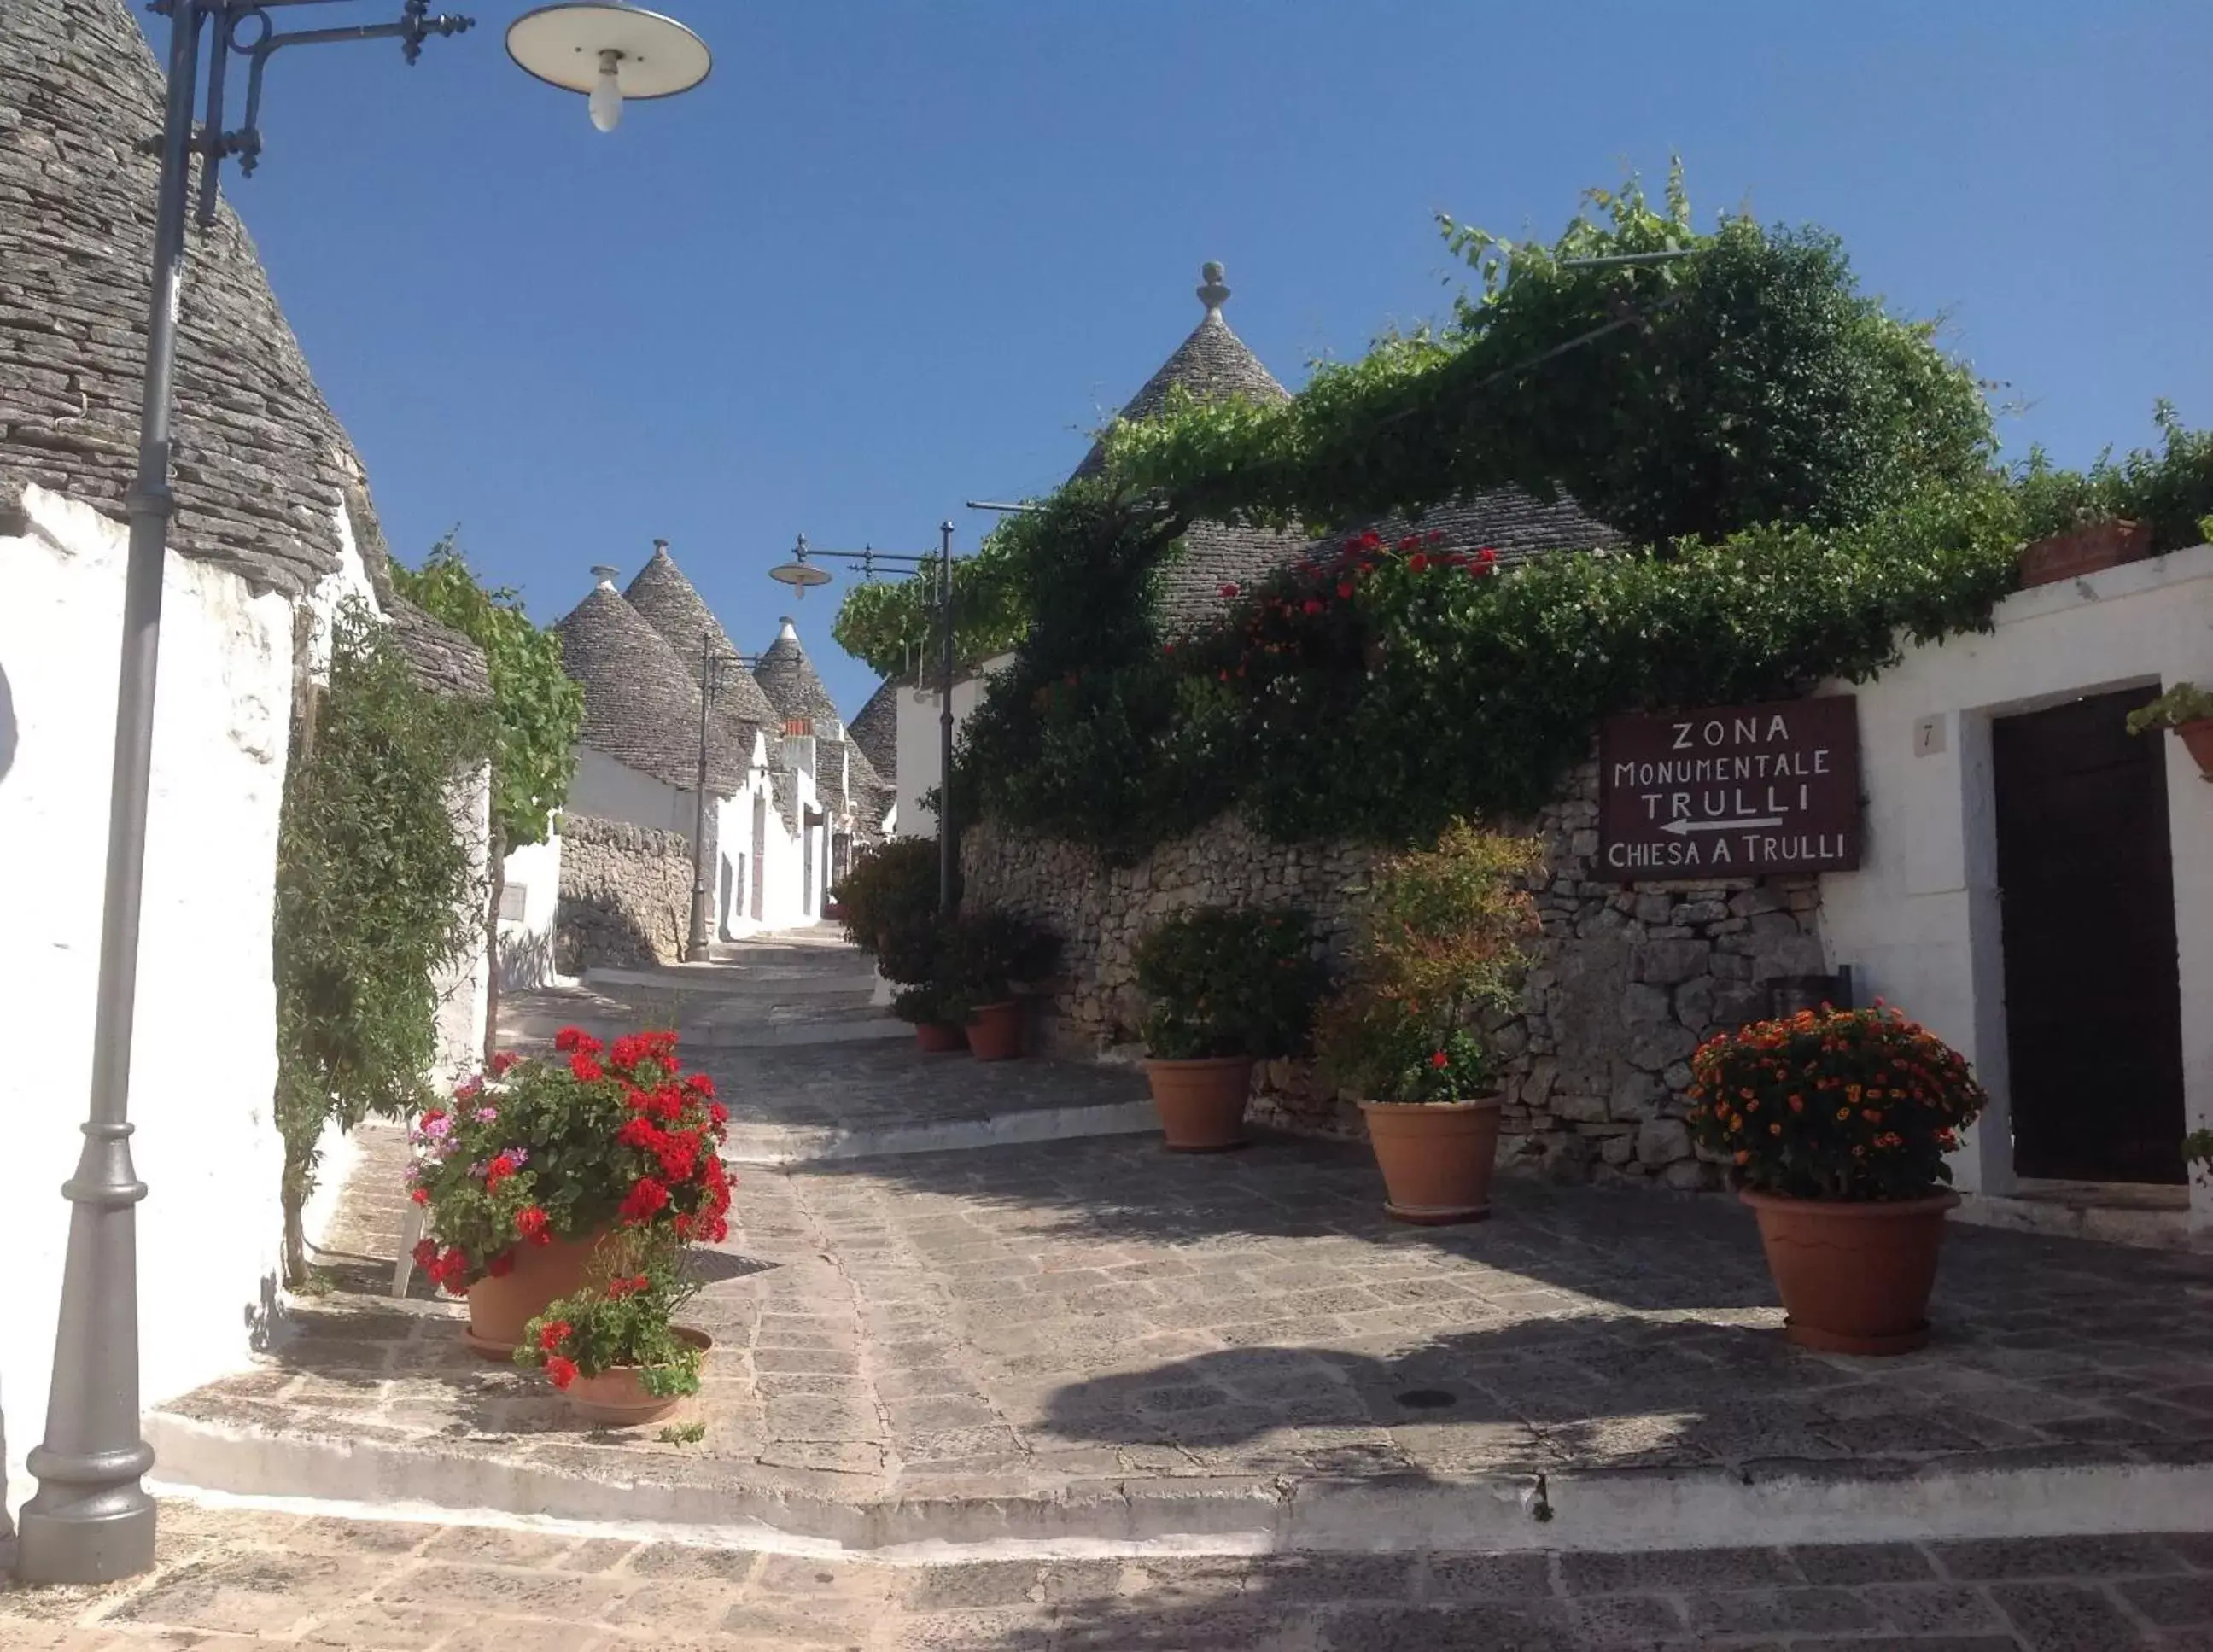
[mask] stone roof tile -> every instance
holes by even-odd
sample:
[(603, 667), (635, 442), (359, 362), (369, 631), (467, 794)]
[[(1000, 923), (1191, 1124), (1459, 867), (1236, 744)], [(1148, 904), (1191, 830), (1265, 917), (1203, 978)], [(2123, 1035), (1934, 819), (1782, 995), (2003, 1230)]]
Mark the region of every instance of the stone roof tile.
[(859, 713), (845, 725), (850, 741), (865, 754), (876, 774), (886, 783), (897, 781), (897, 684), (887, 679), (874, 692)]
[[(688, 790), (697, 784), (700, 694), (671, 645), (612, 587), (604, 581), (553, 628), (561, 643), (565, 669), (586, 691), (582, 744), (668, 784)], [(732, 795), (742, 785), (748, 765), (733, 748), (734, 733), (725, 725), (710, 753), (710, 785), (722, 796)]]
[(706, 653), (718, 661), (716, 693), (718, 710), (733, 720), (777, 731), (781, 721), (742, 662), (740, 653), (699, 594), (668, 552), (666, 543), (657, 541), (654, 555), (625, 588), (625, 598), (674, 649), (695, 685), (703, 682), (705, 667), (700, 639), (706, 637)]

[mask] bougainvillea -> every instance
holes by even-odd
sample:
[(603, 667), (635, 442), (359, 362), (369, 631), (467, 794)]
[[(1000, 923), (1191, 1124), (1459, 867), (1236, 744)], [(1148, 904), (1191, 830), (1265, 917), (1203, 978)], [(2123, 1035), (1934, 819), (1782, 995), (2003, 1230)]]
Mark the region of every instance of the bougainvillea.
[(1952, 1180), (1944, 1158), (1988, 1101), (1964, 1056), (1880, 1000), (1869, 1009), (1803, 1011), (1789, 1018), (1757, 1022), (1708, 1040), (1695, 1054), (1689, 1125), (1699, 1146), (1734, 1165), (1737, 1183), (1753, 1191), (1785, 1196), (1857, 1201), (1909, 1199), (1925, 1196)]
[(611, 1224), (680, 1241), (718, 1242), (727, 1235), (731, 1183), (720, 1155), (729, 1115), (705, 1073), (684, 1074), (671, 1031), (631, 1033), (608, 1045), (573, 1027), (558, 1033), (552, 1061), (497, 1056), (487, 1070), (457, 1087), (449, 1105), (425, 1110), (411, 1129), (410, 1198), (429, 1210), (428, 1234), (414, 1258), (434, 1283), (458, 1295), (474, 1279), (510, 1271), (519, 1247), (581, 1236)]

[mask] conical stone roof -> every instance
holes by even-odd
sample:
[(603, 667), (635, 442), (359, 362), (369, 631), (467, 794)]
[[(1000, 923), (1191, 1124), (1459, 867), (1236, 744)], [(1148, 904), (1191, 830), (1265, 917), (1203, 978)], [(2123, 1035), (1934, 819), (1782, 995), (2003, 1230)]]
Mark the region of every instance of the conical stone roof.
[(703, 635), (707, 638), (707, 649), (718, 662), (716, 695), (717, 713), (728, 721), (773, 729), (781, 721), (750, 673), (744, 668), (738, 650), (695, 588), (668, 554), (665, 541), (656, 541), (655, 553), (623, 593), (629, 604), (672, 646), (695, 686), (704, 682)]
[(897, 781), (897, 685), (888, 679), (878, 686), (862, 709), (846, 725), (848, 737), (867, 757), (876, 775), (886, 783)]
[(800, 643), (793, 619), (787, 616), (779, 620), (779, 634), (761, 657), (754, 674), (763, 692), (781, 719), (809, 719), (815, 726), (815, 734), (825, 737), (843, 728), (843, 716)]
[[(604, 581), (554, 627), (562, 646), (564, 668), (586, 692), (582, 744), (665, 783), (689, 790), (697, 783), (700, 693), (672, 647), (613, 587)], [(747, 764), (732, 748), (732, 731), (722, 726), (710, 744), (710, 788), (727, 796), (742, 786)]]
[[(125, 0), (0, 0), (0, 521), (17, 512), (26, 483), (66, 493), (119, 519), (135, 470), (158, 164), (134, 147), (162, 124), (162, 75)], [(349, 442), (319, 393), (244, 229), (227, 203), (211, 229), (192, 229), (180, 308), (173, 483), (178, 505), (168, 541), (180, 553), (229, 566), (258, 588), (297, 595), (338, 565), (337, 518), (352, 463)]]
[[(1221, 310), (1229, 296), (1221, 264), (1210, 262), (1203, 267), (1203, 283), (1197, 293), (1206, 309), (1200, 323), (1122, 409), (1116, 422), (1142, 420), (1161, 411), (1172, 389), (1181, 387), (1203, 402), (1215, 402), (1238, 396), (1262, 403), (1287, 401), (1290, 395), (1227, 325)], [(1073, 475), (1079, 478), (1099, 473), (1106, 464), (1103, 442), (1095, 442)]]

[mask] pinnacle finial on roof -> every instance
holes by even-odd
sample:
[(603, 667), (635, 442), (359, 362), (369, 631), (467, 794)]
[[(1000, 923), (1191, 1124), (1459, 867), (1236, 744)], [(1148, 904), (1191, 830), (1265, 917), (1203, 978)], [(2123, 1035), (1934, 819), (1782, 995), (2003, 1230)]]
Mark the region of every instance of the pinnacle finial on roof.
[(1210, 314), (1217, 314), (1232, 291), (1224, 283), (1224, 266), (1217, 261), (1208, 261), (1202, 266), (1203, 284), (1196, 291)]
[(668, 551), (669, 541), (664, 538), (655, 538), (652, 542), (656, 553), (665, 556)]
[(613, 582), (619, 571), (619, 568), (607, 564), (594, 564), (590, 570), (599, 588), (612, 590), (613, 587)]

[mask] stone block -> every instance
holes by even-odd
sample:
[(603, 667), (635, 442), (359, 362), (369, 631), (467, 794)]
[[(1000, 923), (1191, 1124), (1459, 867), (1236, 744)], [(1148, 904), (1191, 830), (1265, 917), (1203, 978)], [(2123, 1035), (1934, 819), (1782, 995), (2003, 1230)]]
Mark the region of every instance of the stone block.
[(1667, 1021), (1670, 1015), (1670, 1001), (1665, 988), (1643, 983), (1633, 983), (1625, 988), (1621, 1002), (1621, 1019), (1632, 1027)]
[(1676, 1019), (1692, 1032), (1701, 1033), (1715, 1024), (1714, 1009), (1719, 986), (1710, 976), (1698, 976), (1676, 987), (1672, 1007)]
[(1632, 977), (1638, 981), (1670, 985), (1687, 980), (1707, 971), (1713, 952), (1712, 945), (1704, 941), (1688, 937), (1646, 942), (1632, 949), (1631, 960)]
[(1698, 1038), (1687, 1028), (1675, 1023), (1665, 1022), (1635, 1028), (1625, 1046), (1626, 1059), (1635, 1067), (1654, 1073), (1688, 1057), (1697, 1048)]
[(1634, 914), (1639, 920), (1650, 924), (1666, 924), (1670, 923), (1674, 903), (1667, 895), (1658, 893), (1640, 893), (1635, 898)]
[(1606, 1103), (1606, 1115), (1618, 1120), (1636, 1120), (1654, 1117), (1666, 1093), (1655, 1076), (1625, 1067), (1617, 1077)]
[(1667, 1166), (1692, 1156), (1692, 1146), (1687, 1129), (1681, 1119), (1655, 1118), (1645, 1120), (1639, 1127), (1635, 1137), (1635, 1156), (1640, 1162), (1655, 1167)]
[(1709, 1167), (1699, 1163), (1694, 1159), (1684, 1159), (1669, 1164), (1662, 1173), (1662, 1180), (1667, 1187), (1685, 1191), (1698, 1191), (1716, 1184)]

